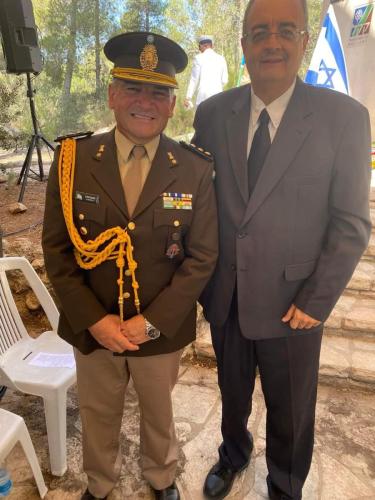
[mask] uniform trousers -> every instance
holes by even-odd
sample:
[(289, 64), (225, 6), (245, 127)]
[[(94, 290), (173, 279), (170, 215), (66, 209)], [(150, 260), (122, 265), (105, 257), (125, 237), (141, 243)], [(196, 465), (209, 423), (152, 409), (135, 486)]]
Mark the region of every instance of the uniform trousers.
[(91, 494), (99, 498), (105, 497), (114, 487), (120, 475), (121, 465), (120, 434), (124, 405), (125, 392), (131, 376), (139, 400), (140, 416), (140, 453), (143, 476), (155, 489), (163, 489), (171, 485), (175, 478), (178, 456), (178, 447), (174, 425), (171, 393), (177, 381), (182, 350), (173, 353), (143, 357), (113, 356), (112, 352), (104, 349), (99, 349), (86, 356), (74, 349), (77, 371), (77, 382), (80, 414), (82, 423), (83, 468), (88, 477), (88, 488)]
[(252, 449), (252, 440), (247, 428), (248, 419), (251, 413), (256, 371), (258, 366), (267, 411), (266, 430), (266, 458), (269, 475), (267, 479), (271, 499), (300, 499), (302, 495), (302, 488), (310, 468), (313, 450), (315, 414), (319, 361), (322, 333), (322, 326), (314, 329), (314, 332), (280, 338), (261, 340), (249, 340), (242, 335), (238, 319), (237, 300), (234, 296), (227, 322), (221, 327), (211, 325), (212, 338), (218, 366), (218, 380), (222, 398), (222, 433), (223, 441), (219, 448), (220, 463), (234, 471), (239, 471), (245, 468), (249, 462)]

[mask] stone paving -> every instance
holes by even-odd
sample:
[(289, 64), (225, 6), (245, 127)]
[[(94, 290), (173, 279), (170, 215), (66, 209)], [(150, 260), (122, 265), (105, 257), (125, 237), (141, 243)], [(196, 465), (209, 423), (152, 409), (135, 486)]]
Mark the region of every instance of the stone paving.
[[(316, 434), (316, 442), (312, 468), (303, 492), (303, 500), (375, 500), (375, 393), (320, 385), (318, 396)], [(180, 488), (182, 500), (203, 500), (201, 489), (206, 473), (217, 458), (217, 447), (220, 442), (220, 398), (216, 382), (216, 369), (202, 366), (185, 360), (181, 367), (179, 380), (174, 392), (174, 405), (177, 431), (181, 449), (177, 481)], [(75, 387), (68, 394), (68, 471), (62, 478), (56, 478), (49, 474), (47, 444), (42, 401), (38, 398), (8, 391), (1, 403), (2, 407), (23, 416), (29, 429), (42, 469), (49, 492), (45, 498), (49, 500), (78, 500), (85, 488), (85, 477), (81, 470), (81, 431)], [(148, 500), (153, 498), (149, 488), (142, 479), (138, 461), (139, 440), (138, 435), (139, 416), (136, 395), (131, 388), (126, 401), (121, 437), (124, 460), (120, 481), (109, 497), (109, 500)], [(265, 454), (265, 410), (259, 381), (257, 381), (254, 397), (253, 411), (248, 425), (254, 435), (255, 447), (250, 465), (235, 482), (232, 494), (226, 498), (233, 500), (267, 500)], [(32, 474), (21, 448), (17, 445), (5, 461), (15, 484), (9, 500), (35, 500), (39, 498)]]

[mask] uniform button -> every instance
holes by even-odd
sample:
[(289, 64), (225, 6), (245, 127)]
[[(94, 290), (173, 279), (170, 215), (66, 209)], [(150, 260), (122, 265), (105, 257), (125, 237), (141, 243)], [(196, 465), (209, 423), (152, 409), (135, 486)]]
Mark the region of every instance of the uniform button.
[(132, 273), (131, 272), (128, 268), (125, 272), (126, 277), (127, 276), (131, 276)]
[(125, 292), (123, 295), (123, 296), (125, 299), (129, 299), (131, 295), (130, 294), (129, 292)]
[(232, 270), (235, 271), (236, 271), (236, 265), (232, 264), (231, 267)]
[(180, 225), (180, 221), (179, 220), (175, 220), (174, 223), (174, 225), (175, 227), (179, 227)]
[(129, 222), (128, 226), (127, 226), (130, 231), (133, 231), (136, 227), (135, 223), (133, 222)]
[(88, 231), (86, 227), (81, 227), (80, 229), (80, 233), (83, 235), (87, 235), (88, 233)]
[(79, 220), (84, 220), (85, 218), (84, 214), (80, 213), (78, 217), (79, 217)]
[(247, 233), (245, 232), (242, 232), (238, 233), (238, 238), (241, 239), (245, 238), (247, 235)]

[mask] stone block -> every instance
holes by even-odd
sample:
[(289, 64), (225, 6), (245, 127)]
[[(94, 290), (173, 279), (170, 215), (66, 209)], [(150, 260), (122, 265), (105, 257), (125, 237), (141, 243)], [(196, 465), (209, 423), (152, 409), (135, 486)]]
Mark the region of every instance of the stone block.
[(371, 261), (360, 261), (347, 287), (348, 289), (352, 289), (362, 291), (370, 291), (375, 289), (375, 262)]
[(351, 309), (346, 314), (343, 322), (343, 326), (345, 330), (363, 331), (375, 335), (375, 300), (371, 299), (366, 299), (362, 298), (358, 299)]
[(351, 378), (354, 380), (371, 384), (375, 384), (375, 354), (374, 350), (354, 350), (352, 357)]
[(350, 356), (349, 339), (337, 337), (323, 336), (322, 347), (320, 359), (320, 365), (319, 374), (325, 376), (343, 378), (348, 378), (350, 371), (351, 363)]
[(375, 255), (375, 233), (372, 233), (370, 237), (370, 240), (367, 248), (365, 252), (365, 255), (370, 257), (374, 257)]
[(353, 307), (356, 302), (356, 297), (348, 296), (344, 295), (340, 297), (340, 298), (335, 307), (331, 313), (325, 324), (325, 326), (331, 329), (339, 329), (343, 328), (343, 321), (347, 314)]

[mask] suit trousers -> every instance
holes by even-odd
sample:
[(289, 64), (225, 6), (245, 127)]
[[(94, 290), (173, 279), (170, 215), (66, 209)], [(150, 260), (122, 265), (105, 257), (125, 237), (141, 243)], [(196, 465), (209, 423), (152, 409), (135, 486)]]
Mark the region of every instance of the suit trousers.
[(126, 388), (131, 376), (139, 400), (140, 416), (140, 447), (141, 465), (144, 478), (156, 489), (163, 489), (172, 484), (175, 478), (178, 456), (178, 447), (174, 426), (171, 393), (177, 381), (182, 350), (173, 353), (143, 357), (114, 356), (109, 350), (99, 349), (85, 356), (74, 348), (77, 371), (77, 382), (80, 414), (82, 422), (83, 468), (88, 477), (88, 490), (95, 496), (103, 498), (113, 489), (120, 475), (121, 463), (120, 434)]
[(243, 336), (239, 325), (236, 294), (234, 295), (229, 316), (225, 324), (220, 327), (211, 325), (212, 339), (218, 365), (218, 380), (222, 398), (222, 431), (223, 441), (219, 449), (220, 462), (227, 467), (235, 471), (239, 471), (246, 467), (250, 459), (252, 443), (247, 426), (252, 407), (252, 395), (254, 388), (257, 366), (258, 368), (267, 411), (266, 430), (266, 458), (269, 474), (268, 480), (271, 499), (301, 499), (302, 488), (310, 468), (313, 450), (315, 414), (319, 361), (322, 333), (322, 326), (310, 333), (303, 333), (283, 338), (260, 340), (250, 340)]

